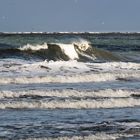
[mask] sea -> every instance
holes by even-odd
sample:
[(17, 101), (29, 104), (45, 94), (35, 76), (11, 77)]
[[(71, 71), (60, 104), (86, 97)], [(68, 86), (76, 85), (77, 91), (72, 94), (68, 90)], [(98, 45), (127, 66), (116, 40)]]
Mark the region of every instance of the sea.
[(83, 32), (79, 33), (75, 32), (71, 33), (67, 32), (59, 32), (49, 33), (43, 32), (31, 33), (0, 33), (0, 139), (5, 140), (78, 140), (140, 140), (140, 33), (125, 33), (113, 32), (105, 33)]

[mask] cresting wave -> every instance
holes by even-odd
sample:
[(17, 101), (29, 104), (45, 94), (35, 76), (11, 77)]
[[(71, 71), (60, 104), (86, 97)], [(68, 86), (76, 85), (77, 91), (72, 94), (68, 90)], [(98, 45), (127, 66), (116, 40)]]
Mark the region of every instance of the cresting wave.
[(25, 51), (31, 52), (35, 54), (40, 53), (42, 53), (42, 55), (46, 56), (46, 59), (51, 60), (75, 60), (73, 59), (80, 60), (94, 60), (97, 58), (94, 55), (94, 53), (91, 46), (88, 44), (90, 43), (84, 40), (80, 40), (79, 42), (71, 42), (70, 44), (54, 43), (45, 43), (41, 45), (32, 45), (28, 44), (24, 46), (19, 48), (20, 50)]
[(121, 59), (117, 56), (116, 56), (110, 52), (98, 49), (91, 46), (89, 42), (81, 39), (82, 40), (75, 41), (68, 44), (58, 43), (48, 43), (32, 45), (33, 44), (28, 44), (21, 47), (8, 45), (6, 44), (0, 44), (1, 48), (0, 46), (1, 53), (0, 51), (0, 57), (4, 58), (7, 57), (14, 55), (25, 58), (29, 57), (30, 58), (40, 58), (44, 60), (55, 60), (55, 61), (59, 60), (63, 60), (65, 61), (70, 60), (89, 61), (109, 60), (110, 61), (119, 60)]

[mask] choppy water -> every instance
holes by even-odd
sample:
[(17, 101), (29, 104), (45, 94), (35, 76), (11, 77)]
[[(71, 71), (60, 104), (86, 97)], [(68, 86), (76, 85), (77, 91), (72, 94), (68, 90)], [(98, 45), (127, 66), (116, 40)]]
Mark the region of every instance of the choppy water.
[(45, 33), (29, 34), (5, 34), (0, 34), (0, 138), (3, 139), (99, 139), (131, 139), (135, 140), (140, 139), (140, 56), (140, 33), (57, 33), (49, 34)]

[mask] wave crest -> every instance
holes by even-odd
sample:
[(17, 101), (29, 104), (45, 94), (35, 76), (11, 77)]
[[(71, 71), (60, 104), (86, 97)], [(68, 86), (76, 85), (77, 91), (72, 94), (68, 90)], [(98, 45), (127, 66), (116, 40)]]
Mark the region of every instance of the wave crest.
[(37, 51), (43, 49), (48, 49), (48, 47), (47, 43), (43, 43), (45, 44), (39, 45), (40, 44), (34, 45), (29, 44), (22, 46), (24, 47), (20, 47), (19, 50), (23, 50), (21, 51), (28, 50)]
[(28, 44), (21, 47), (16, 46), (14, 47), (9, 45), (1, 49), (0, 57), (4, 58), (6, 57), (17, 56), (21, 58), (22, 57), (26, 59), (30, 59), (37, 58), (45, 60), (52, 60), (56, 61), (61, 60), (65, 61), (72, 60), (76, 60), (84, 62), (91, 61), (89, 62), (100, 61), (116, 61), (120, 60), (118, 56), (115, 55), (110, 52), (99, 49), (92, 46), (91, 43), (85, 40), (81, 39), (82, 40), (78, 39), (80, 40), (72, 41), (68, 44), (60, 43), (48, 43), (46, 42), (42, 44)]
[(55, 43), (46, 43), (39, 45), (40, 44), (34, 45), (29, 44), (22, 46), (24, 47), (20, 47), (19, 50), (22, 51), (30, 53), (34, 53), (36, 55), (40, 55), (41, 57), (41, 54), (43, 58), (46, 57), (46, 59), (51, 60), (66, 60), (64, 61), (71, 60), (77, 60), (81, 59), (81, 56), (85, 58), (92, 59), (93, 59), (93, 55), (89, 54), (91, 53), (87, 54), (89, 47), (91, 50), (91, 46), (90, 46), (88, 41), (84, 40), (80, 40), (78, 41), (74, 41), (69, 44)]

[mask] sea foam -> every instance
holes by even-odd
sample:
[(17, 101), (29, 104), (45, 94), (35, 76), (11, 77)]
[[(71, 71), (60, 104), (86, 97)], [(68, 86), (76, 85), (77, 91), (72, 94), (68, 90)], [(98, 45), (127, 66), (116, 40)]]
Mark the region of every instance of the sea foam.
[(30, 90), (26, 91), (28, 90), (22, 91), (10, 91), (8, 90), (0, 91), (0, 99), (7, 98), (18, 98), (22, 96), (27, 96), (28, 98), (28, 96), (32, 97), (33, 96), (37, 96), (42, 97), (42, 98), (47, 96), (54, 97), (61, 97), (66, 98), (73, 97), (77, 97), (81, 98), (86, 97), (93, 98), (91, 97), (100, 98), (104, 98), (102, 97), (109, 98), (116, 98), (114, 97), (119, 98), (130, 97), (134, 95), (139, 96), (140, 96), (140, 90), (125, 90), (119, 89), (115, 90), (111, 89), (99, 90), (88, 91), (84, 90), (80, 91), (76, 90), (64, 89), (62, 90)]
[[(55, 61), (33, 62), (25, 65), (25, 61), (21, 62), (19, 61), (15, 62), (15, 61), (12, 62), (8, 60), (4, 60), (0, 62), (0, 73), (1, 77), (0, 78), (0, 82), (1, 84), (20, 83), (28, 84), (29, 83), (70, 83), (89, 82), (93, 82), (114, 81), (118, 80), (125, 81), (132, 81), (134, 80), (139, 81), (140, 77), (140, 64), (134, 63), (117, 62), (99, 63), (89, 63), (77, 62), (76, 60), (66, 61)], [(13, 72), (15, 73), (13, 77)], [(20, 74), (22, 71), (22, 75)], [(5, 73), (2, 72), (5, 71)]]
[(34, 101), (21, 101), (23, 100), (15, 101), (8, 101), (4, 103), (2, 101), (0, 104), (0, 109), (12, 108), (21, 109), (26, 108), (46, 109), (53, 109), (57, 108), (64, 109), (64, 108), (71, 109), (81, 109), (86, 108), (84, 109), (91, 108), (116, 108), (131, 107), (140, 106), (140, 99), (128, 98), (120, 98), (116, 99), (110, 98), (112, 99), (98, 100), (91, 100), (89, 99), (85, 100), (81, 99), (80, 101), (73, 101), (66, 99), (68, 100), (63, 101), (59, 101), (55, 100), (49, 101), (42, 100)]

